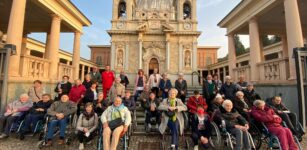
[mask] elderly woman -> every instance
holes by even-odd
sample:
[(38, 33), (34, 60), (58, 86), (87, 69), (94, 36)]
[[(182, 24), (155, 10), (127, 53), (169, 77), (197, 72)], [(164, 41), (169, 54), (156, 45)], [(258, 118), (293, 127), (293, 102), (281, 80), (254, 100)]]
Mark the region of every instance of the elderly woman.
[(112, 102), (114, 101), (116, 97), (121, 97), (122, 99), (125, 95), (125, 86), (120, 83), (121, 82), (121, 78), (120, 77), (116, 77), (116, 78), (113, 85), (112, 86), (109, 92), (109, 95), (108, 96), (110, 101)]
[(219, 110), (220, 106), (222, 106), (222, 104), (224, 101), (223, 97), (219, 94), (218, 93), (215, 97), (215, 99), (213, 101), (211, 106), (212, 112), (216, 112), (214, 111)]
[(109, 105), (109, 101), (108, 100), (104, 98), (104, 96), (102, 92), (100, 92), (99, 94), (98, 92), (98, 97), (97, 102), (96, 100), (94, 104), (95, 108), (95, 112), (96, 112), (98, 116), (101, 116), (104, 111), (106, 110)]
[(225, 99), (233, 100), (235, 97), (235, 95), (238, 90), (238, 89), (236, 85), (232, 83), (232, 80), (230, 76), (226, 76), (225, 79), (225, 83), (221, 86), (220, 93)]
[(92, 88), (91, 87), (93, 80), (91, 79), (91, 75), (90, 74), (86, 74), (85, 77), (84, 81), (82, 82), (82, 86), (83, 84), (86, 89)]
[(168, 78), (168, 74), (166, 73), (165, 73), (161, 76), (163, 77), (161, 81), (160, 79), (160, 82), (159, 87), (162, 92), (162, 99), (164, 99), (168, 97), (169, 90), (173, 87), (172, 86), (171, 82)]
[(216, 114), (216, 117), (221, 120), (220, 121), (224, 120), (225, 122), (227, 132), (228, 131), (236, 137), (236, 143), (235, 150), (242, 150), (240, 149), (250, 150), (251, 148), (251, 140), (249, 137), (249, 131), (248, 133), (249, 126), (247, 121), (234, 109), (233, 110), (233, 105), (232, 101), (228, 100), (225, 100), (220, 108), (220, 112)]
[(159, 129), (161, 134), (164, 134), (166, 127), (169, 127), (171, 131), (172, 138), (171, 143), (171, 149), (178, 149), (178, 145), (179, 137), (178, 131), (181, 133), (179, 134), (183, 134), (184, 126), (184, 118), (182, 113), (180, 112), (187, 111), (187, 108), (180, 99), (176, 98), (176, 97), (178, 93), (177, 89), (171, 88), (169, 92), (169, 97), (163, 100), (160, 104), (158, 108), (158, 110), (162, 111), (162, 118), (161, 123)]
[(181, 99), (184, 104), (185, 102), (185, 101), (187, 93), (187, 83), (185, 79), (184, 78), (183, 79), (184, 75), (183, 73), (179, 73), (178, 78), (175, 82), (175, 87), (178, 91), (178, 93), (177, 97)]
[(6, 138), (8, 137), (10, 132), (10, 128), (14, 121), (22, 119), (26, 111), (27, 111), (31, 108), (33, 104), (31, 100), (29, 100), (29, 98), (28, 94), (21, 94), (18, 100), (16, 100), (10, 103), (6, 106), (6, 111), (3, 116), (0, 117), (0, 131), (2, 134), (0, 135), (0, 139)]
[(80, 142), (79, 146), (79, 150), (83, 150), (84, 149), (84, 145), (83, 142), (86, 141), (88, 142), (92, 140), (95, 134), (94, 131), (97, 129), (98, 125), (98, 116), (94, 111), (94, 107), (92, 103), (86, 103), (85, 106), (85, 110), (79, 117), (77, 123), (78, 138), (79, 142)]
[(41, 100), (42, 100), (42, 96), (44, 92), (44, 90), (42, 86), (42, 82), (40, 80), (36, 80), (32, 83), (34, 84), (33, 87), (29, 88), (28, 95), (29, 95), (29, 99), (33, 102), (35, 103)]
[(146, 87), (147, 79), (145, 75), (144, 76), (144, 71), (140, 69), (138, 72), (138, 73), (135, 80), (134, 95), (135, 101), (137, 101), (138, 96), (141, 94), (144, 89), (145, 85)]
[(290, 129), (286, 128), (281, 125), (282, 120), (279, 116), (275, 114), (274, 110), (265, 105), (265, 102), (261, 100), (256, 100), (252, 109), (251, 114), (257, 122), (258, 121), (263, 122), (266, 126), (268, 128), (269, 132), (277, 136), (279, 140), (281, 145), (281, 149), (286, 150), (297, 150), (298, 148), (295, 142), (294, 141), (293, 136)]
[[(120, 97), (116, 97), (113, 104), (106, 109), (103, 113), (101, 117), (101, 121), (103, 125), (103, 149), (106, 150), (116, 150), (120, 137), (125, 134), (128, 130), (128, 127), (131, 123), (131, 114), (127, 107), (125, 107), (123, 103), (122, 105), (122, 100)], [(112, 140), (110, 145), (110, 140), (112, 134)], [(121, 120), (119, 121), (114, 121), (116, 120)]]
[(69, 76), (65, 75), (62, 77), (62, 81), (58, 83), (57, 84), (57, 85), (54, 91), (58, 94), (56, 98), (55, 96), (55, 99), (56, 101), (61, 99), (62, 95), (66, 94), (70, 94), (69, 93), (72, 87), (72, 85), (69, 81)]
[(242, 91), (238, 91), (236, 94), (236, 98), (233, 101), (234, 108), (246, 119), (247, 119), (248, 122), (250, 122), (250, 117), (249, 113), (251, 112), (252, 103), (251, 105), (248, 100), (244, 98), (244, 93)]
[(90, 88), (86, 90), (86, 91), (83, 98), (83, 103), (85, 104), (89, 102), (93, 103), (93, 102), (97, 100), (98, 96), (96, 88), (97, 88), (98, 83), (96, 82), (92, 82), (92, 84)]

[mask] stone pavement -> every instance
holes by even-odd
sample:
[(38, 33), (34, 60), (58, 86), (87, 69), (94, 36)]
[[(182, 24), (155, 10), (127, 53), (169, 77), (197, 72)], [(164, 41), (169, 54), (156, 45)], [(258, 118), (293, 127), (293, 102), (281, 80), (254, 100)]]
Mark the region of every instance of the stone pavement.
[[(38, 137), (28, 137), (23, 141), (21, 141), (13, 136), (12, 137), (5, 139), (0, 140), (0, 150), (39, 150), (37, 146), (38, 141)], [(140, 138), (145, 142), (156, 141), (158, 137), (162, 140), (161, 136), (133, 136), (130, 141), (130, 145), (129, 150), (137, 150), (137, 149), (139, 145), (135, 141), (137, 140), (134, 138)], [(44, 150), (77, 150), (78, 148), (78, 144), (77, 139), (74, 139), (74, 140), (71, 145), (64, 145), (60, 146), (56, 144), (56, 140), (54, 143), (53, 147), (48, 148), (44, 148)], [(93, 144), (87, 145), (85, 143), (85, 149), (88, 150), (95, 150), (96, 148), (96, 140), (91, 143)], [(302, 144), (302, 148), (307, 150), (307, 138), (306, 134), (303, 138)], [(262, 150), (267, 148), (263, 146)], [(190, 150), (194, 147), (190, 146)], [(188, 136), (187, 139), (189, 139)], [(183, 142), (182, 140), (181, 143)]]

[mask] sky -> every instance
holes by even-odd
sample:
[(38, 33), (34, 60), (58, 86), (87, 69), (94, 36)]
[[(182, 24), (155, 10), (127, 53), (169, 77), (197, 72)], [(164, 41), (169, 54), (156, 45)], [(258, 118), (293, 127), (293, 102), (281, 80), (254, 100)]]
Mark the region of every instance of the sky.
[[(222, 29), (217, 26), (218, 22), (222, 20), (241, 0), (197, 0), (197, 6), (198, 28), (202, 33), (198, 40), (198, 46), (218, 46), (222, 47), (218, 51), (218, 58), (223, 57), (227, 55), (228, 40), (226, 36), (226, 30)], [(112, 0), (71, 0), (83, 13), (92, 23), (92, 25), (84, 28), (84, 32), (81, 38), (81, 57), (88, 59), (90, 58), (90, 50), (87, 45), (110, 45), (110, 37), (105, 30), (111, 29), (112, 7)], [(60, 49), (72, 52), (73, 46), (73, 39), (74, 37), (73, 33), (61, 33), (60, 38)], [(43, 42), (47, 41), (46, 40), (46, 34), (40, 33), (36, 33), (34, 34), (30, 34), (30, 37), (34, 38)], [(245, 46), (248, 46), (248, 37), (245, 36), (241, 36), (241, 40)]]

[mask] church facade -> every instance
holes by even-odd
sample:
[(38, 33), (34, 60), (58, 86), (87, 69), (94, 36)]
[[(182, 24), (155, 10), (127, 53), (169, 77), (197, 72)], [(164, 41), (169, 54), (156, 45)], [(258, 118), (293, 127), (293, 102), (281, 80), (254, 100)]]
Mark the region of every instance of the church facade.
[[(157, 67), (160, 73), (168, 73), (171, 79), (175, 79), (180, 72), (185, 74), (187, 80), (191, 79), (192, 73), (200, 70), (198, 63), (198, 59), (197, 55), (198, 51), (198, 38), (201, 33), (197, 28), (198, 26), (196, 11), (196, 0), (113, 0), (112, 25), (111, 29), (107, 31), (111, 38), (110, 53), (100, 53), (101, 56), (96, 59), (106, 58), (105, 55), (109, 55), (111, 69), (117, 73), (123, 70), (132, 78), (134, 77), (139, 69), (144, 70), (145, 74), (150, 75), (153, 71)], [(92, 61), (97, 62), (94, 60), (99, 54), (95, 52), (92, 52)], [(96, 51), (99, 46), (89, 46), (92, 50)], [(214, 63), (217, 60), (216, 53), (212, 59)], [(101, 51), (105, 51), (105, 46), (100, 46)], [(215, 47), (215, 52), (220, 47)]]

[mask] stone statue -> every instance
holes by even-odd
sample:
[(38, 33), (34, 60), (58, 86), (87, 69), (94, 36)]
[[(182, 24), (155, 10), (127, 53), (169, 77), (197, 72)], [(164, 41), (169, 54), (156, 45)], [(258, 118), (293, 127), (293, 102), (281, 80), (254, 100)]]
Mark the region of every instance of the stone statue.
[(117, 60), (118, 64), (116, 64), (120, 67), (124, 66), (123, 65), (123, 53), (124, 52), (120, 51), (119, 50)]
[(191, 53), (187, 52), (185, 54), (185, 67), (189, 68), (191, 65), (190, 54)]

